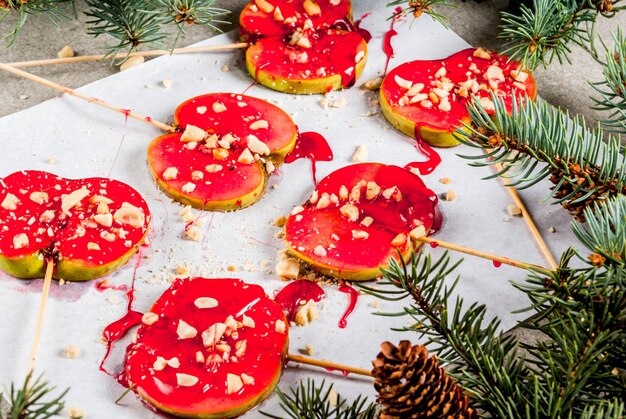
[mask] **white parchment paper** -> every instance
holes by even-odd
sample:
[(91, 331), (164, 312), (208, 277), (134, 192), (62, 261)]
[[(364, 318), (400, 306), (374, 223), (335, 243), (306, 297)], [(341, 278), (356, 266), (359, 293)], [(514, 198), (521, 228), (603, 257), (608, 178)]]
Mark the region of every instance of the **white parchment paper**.
[[(112, 176), (137, 188), (148, 202), (154, 217), (150, 248), (143, 248), (137, 271), (136, 310), (145, 311), (168, 285), (178, 265), (188, 266), (191, 275), (238, 277), (263, 286), (270, 295), (284, 285), (273, 272), (278, 252), (284, 248), (272, 221), (306, 199), (313, 188), (308, 160), (281, 167), (261, 201), (249, 208), (233, 213), (201, 213), (205, 238), (201, 244), (181, 238), (184, 225), (179, 213), (182, 207), (157, 190), (146, 165), (146, 152), (149, 142), (160, 134), (155, 128), (68, 96), (63, 96), (0, 120), (1, 177), (22, 169), (47, 170), (66, 177)], [(122, 290), (98, 291), (93, 283), (52, 285), (36, 370), (61, 388), (71, 387), (67, 405), (83, 408), (89, 418), (148, 418), (156, 415), (131, 394), (118, 405), (112, 403), (125, 390), (97, 367), (106, 349), (97, 341), (104, 327), (124, 314), (126, 302)], [(289, 112), (302, 131), (317, 130), (329, 140), (336, 158), (330, 163), (318, 163), (318, 179), (349, 162), (357, 145), (367, 145), (371, 161), (402, 165), (422, 158), (408, 138), (390, 127), (376, 106), (376, 95), (358, 86), (381, 73), (385, 62), (381, 44), (391, 11), (381, 1), (354, 1), (355, 18), (371, 12), (361, 24), (372, 33), (366, 70), (354, 88), (329, 95), (329, 101), (345, 101), (345, 107), (324, 109), (320, 104), (321, 96), (289, 96), (254, 85), (246, 93), (272, 102)], [(444, 163), (424, 181), (439, 194), (452, 188), (458, 199), (440, 204), (446, 220), (438, 238), (532, 263), (547, 266), (522, 218), (507, 216), (506, 207), (513, 202), (498, 180), (482, 181), (491, 170), (472, 168), (456, 155), (475, 152), (461, 147), (439, 150)], [(253, 82), (245, 71), (241, 51), (225, 53), (163, 57), (83, 87), (80, 91), (162, 121), (170, 121), (175, 107), (185, 99), (209, 92), (243, 92)], [(345, 295), (326, 285), (327, 297), (320, 307), (320, 319), (308, 327), (295, 327), (290, 330), (292, 354), (309, 344), (315, 348), (315, 356), (368, 369), (383, 340), (418, 339), (415, 335), (391, 332), (389, 327), (406, 325), (409, 319), (372, 316), (375, 311), (399, 311), (401, 304), (380, 303), (379, 309), (371, 297), (361, 296), (345, 330), (336, 325), (348, 302)], [(27, 367), (42, 281), (21, 281), (0, 273), (0, 383), (22, 380)], [(489, 316), (500, 316), (506, 329), (521, 317), (510, 312), (525, 306), (528, 301), (510, 283), (524, 279), (524, 272), (511, 267), (494, 268), (490, 261), (465, 256), (458, 290), (468, 305), (475, 301), (489, 305)], [(468, 46), (462, 39), (425, 16), (415, 22), (396, 25), (399, 35), (392, 40), (397, 52), (390, 68), (413, 59), (440, 59)], [(541, 184), (522, 194), (555, 255), (576, 242), (569, 228), (570, 217), (559, 207), (546, 204), (547, 185)], [(283, 388), (309, 376), (334, 382), (339, 393), (350, 400), (358, 394), (375, 395), (368, 379), (289, 365), (279, 386)], [(115, 285), (130, 284), (138, 258), (133, 258), (129, 264), (107, 278)], [(107, 365), (110, 370), (120, 369), (126, 341), (117, 345)], [(278, 400), (275, 396), (244, 417), (261, 417), (258, 409), (278, 413)], [(78, 345), (82, 354), (74, 360), (63, 357), (63, 348), (70, 344)], [(237, 35), (231, 32), (201, 44), (221, 44), (234, 41)], [(447, 186), (438, 181), (443, 176), (452, 180)], [(169, 89), (163, 86), (164, 79), (172, 81)], [(426, 251), (441, 255), (440, 249)], [(221, 71), (226, 63), (231, 71)], [(553, 225), (557, 233), (547, 233)]]

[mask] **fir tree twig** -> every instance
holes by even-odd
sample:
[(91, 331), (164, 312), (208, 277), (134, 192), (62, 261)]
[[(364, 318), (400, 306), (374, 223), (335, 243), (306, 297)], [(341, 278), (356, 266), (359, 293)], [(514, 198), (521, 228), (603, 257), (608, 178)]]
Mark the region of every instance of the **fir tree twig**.
[(422, 14), (426, 14), (432, 17), (436, 21), (446, 26), (446, 16), (438, 12), (438, 9), (432, 9), (439, 6), (446, 7), (456, 7), (456, 5), (447, 0), (393, 0), (386, 3), (390, 7), (397, 7), (392, 16), (393, 19), (401, 15), (412, 15), (416, 18), (420, 17)]
[(601, 129), (590, 131), (579, 117), (570, 120), (569, 114), (545, 103), (532, 102), (520, 97), (513, 103), (511, 112), (507, 111), (503, 100), (493, 94), (494, 116), (475, 100), (468, 107), (471, 123), (466, 125), (464, 130), (458, 130), (456, 136), (459, 141), (473, 147), (494, 150), (474, 156), (466, 155), (460, 156), (472, 160), (472, 166), (488, 166), (499, 162), (503, 169), (489, 177), (501, 176), (516, 180), (511, 184), (519, 189), (527, 188), (548, 177), (554, 184), (550, 196), (579, 219), (584, 220), (583, 210), (592, 204), (626, 192), (626, 165), (619, 138), (611, 136), (605, 139)]
[(31, 0), (27, 1), (19, 0), (0, 0), (0, 23), (5, 18), (11, 14), (17, 14), (15, 26), (9, 33), (2, 35), (7, 42), (7, 47), (12, 45), (26, 22), (29, 16), (34, 15), (42, 15), (48, 18), (54, 24), (58, 26), (60, 20), (67, 18), (66, 13), (63, 6), (67, 4), (73, 5), (74, 0)]
[(10, 410), (6, 416), (0, 411), (0, 419), (45, 419), (53, 417), (60, 414), (65, 406), (64, 399), (69, 389), (66, 389), (56, 396), (49, 396), (55, 390), (55, 386), (50, 386), (48, 382), (44, 380), (42, 376), (33, 379), (32, 373), (27, 375), (22, 387), (18, 388), (12, 383), (8, 394), (10, 406)]

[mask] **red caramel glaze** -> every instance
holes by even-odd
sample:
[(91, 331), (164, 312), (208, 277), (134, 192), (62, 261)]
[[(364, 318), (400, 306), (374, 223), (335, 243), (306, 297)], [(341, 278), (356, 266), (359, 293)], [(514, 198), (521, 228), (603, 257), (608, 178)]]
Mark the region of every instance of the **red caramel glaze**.
[(347, 325), (347, 320), (350, 315), (354, 310), (356, 306), (358, 299), (358, 292), (353, 288), (345, 284), (341, 284), (338, 289), (339, 291), (347, 294), (349, 302), (347, 307), (338, 324), (339, 328), (345, 328)]
[(392, 58), (394, 58), (395, 52), (391, 42), (393, 37), (397, 35), (397, 31), (395, 29), (395, 24), (401, 19), (402, 7), (398, 7), (393, 11), (397, 15), (391, 18), (390, 29), (384, 33), (383, 40), (383, 51), (386, 56), (386, 60), (383, 75), (387, 74), (389, 64)]
[(299, 134), (298, 139), (293, 150), (285, 156), (285, 163), (291, 163), (299, 159), (306, 158), (311, 159), (311, 168), (314, 184), (317, 184), (316, 175), (316, 161), (332, 161), (334, 156), (331, 148), (326, 139), (320, 134), (316, 132), (305, 132)]
[(416, 146), (421, 153), (425, 156), (427, 160), (420, 162), (412, 162), (406, 165), (405, 169), (409, 170), (414, 169), (418, 170), (420, 175), (427, 175), (433, 172), (438, 167), (442, 160), (439, 154), (422, 139), (418, 127), (415, 131)]
[[(485, 84), (486, 88), (478, 91), (474, 95), (480, 98), (489, 98), (492, 91), (487, 80), (483, 77), (489, 67), (495, 64), (502, 69), (505, 80), (498, 83), (498, 89), (509, 110), (512, 105), (513, 89), (519, 95), (526, 95), (532, 99), (536, 96), (536, 86), (533, 78), (530, 74), (523, 84), (526, 88), (525, 92), (513, 86), (515, 81), (511, 75), (511, 70), (518, 70), (520, 66), (519, 62), (509, 60), (506, 56), (490, 52), (491, 58), (485, 59), (473, 56), (475, 49), (465, 49), (447, 58), (435, 60), (418, 60), (402, 64), (391, 71), (384, 80), (380, 92), (390, 105), (393, 112), (416, 123), (418, 127), (424, 127), (439, 131), (452, 131), (463, 121), (468, 121), (469, 117), (466, 107), (471, 99), (472, 92), (465, 98), (455, 93), (460, 83), (474, 78), (478, 84)], [(417, 103), (400, 106), (399, 101), (408, 91), (397, 83), (395, 77), (398, 76), (415, 84), (424, 83), (423, 93), (427, 93), (433, 86), (436, 74), (443, 66), (447, 70), (445, 75), (455, 86), (448, 97), (451, 107), (450, 111), (439, 110), (437, 104), (428, 109)], [(469, 69), (474, 63), (475, 69)]]
[[(378, 163), (361, 163), (341, 168), (320, 181), (316, 189), (318, 200), (315, 204), (308, 201), (302, 205), (301, 211), (292, 211), (285, 225), (285, 238), (291, 248), (301, 257), (327, 269), (338, 271), (361, 271), (375, 269), (380, 266), (386, 265), (389, 258), (398, 258), (398, 249), (405, 254), (411, 247), (408, 237), (402, 244), (394, 247), (391, 243), (398, 234), (407, 233), (421, 223), (427, 232), (440, 223), (436, 210), (438, 200), (436, 194), (425, 186), (422, 180), (416, 175), (402, 168)], [(351, 192), (361, 181), (379, 184), (381, 191), (395, 186), (402, 196), (397, 202), (398, 193), (387, 199), (381, 194), (370, 200), (366, 199), (366, 186), (360, 186), (361, 198), (353, 204), (359, 209), (358, 221), (352, 221), (341, 214), (340, 208), (350, 200), (341, 198), (340, 189), (343, 184)], [(326, 208), (317, 208), (324, 193), (337, 196), (336, 203), (330, 203)], [(354, 238), (353, 230), (364, 231), (369, 235), (365, 238)], [(368, 216), (374, 220), (369, 227), (361, 223)]]
[[(148, 160), (153, 174), (171, 195), (200, 203), (210, 209), (216, 204), (234, 202), (246, 196), (246, 206), (258, 199), (263, 192), (267, 174), (261, 160), (250, 163), (239, 162), (238, 158), (246, 150), (249, 136), (252, 135), (269, 148), (270, 155), (260, 156), (272, 160), (277, 165), (282, 162), (282, 156), (292, 148), (297, 134), (297, 128), (289, 116), (276, 106), (254, 97), (228, 93), (215, 93), (196, 97), (183, 102), (175, 111), (175, 119), (182, 132), (189, 124), (205, 130), (209, 136), (215, 134), (220, 139), (229, 134), (236, 138), (227, 151), (228, 156), (224, 158), (212, 152), (216, 149), (209, 146), (206, 141), (199, 142), (194, 148), (181, 141), (182, 133), (168, 134), (157, 138), (151, 144), (148, 151)], [(177, 168), (177, 176), (173, 179), (166, 179), (164, 172), (169, 168)], [(269, 127), (254, 129), (250, 127), (256, 121), (266, 121)], [(194, 179), (193, 172), (200, 172), (203, 177)], [(193, 190), (182, 190), (188, 184), (193, 184)], [(220, 169), (208, 170), (207, 166)]]
[[(143, 324), (138, 330), (136, 342), (128, 347), (124, 368), (124, 374), (127, 381), (141, 397), (159, 409), (178, 415), (192, 417), (232, 417), (243, 413), (269, 395), (278, 381), (283, 365), (283, 357), (288, 347), (287, 323), (281, 308), (268, 298), (261, 287), (244, 283), (237, 279), (184, 278), (176, 280), (155, 303), (150, 311), (158, 316), (158, 320), (150, 325)], [(230, 315), (234, 318), (236, 330), (230, 329), (219, 339), (218, 346), (204, 344), (202, 334), (213, 325), (223, 324)], [(227, 377), (230, 373), (240, 378), (244, 374), (255, 380), (228, 394)], [(177, 332), (181, 319), (198, 332), (196, 336), (182, 339)], [(208, 298), (216, 299), (217, 307), (199, 309), (197, 298)], [(172, 363), (155, 369), (158, 356)], [(241, 348), (245, 340), (246, 350), (236, 356), (237, 348)], [(195, 384), (189, 384), (189, 377), (181, 377), (176, 374), (187, 374)], [(226, 348), (230, 351), (228, 356), (223, 355)], [(255, 324), (247, 323), (251, 319)]]
[[(337, 5), (332, 5), (330, 0), (317, 0), (321, 13), (318, 15), (310, 16), (305, 12), (302, 1), (278, 0), (271, 0), (271, 4), (280, 9), (280, 13), (288, 22), (276, 20), (273, 12), (267, 13), (259, 9), (252, 0), (241, 12), (239, 22), (241, 38), (248, 41), (253, 41), (263, 37), (281, 36), (292, 33), (297, 28), (303, 27), (305, 20), (310, 19), (314, 28), (321, 30), (336, 26), (339, 21), (351, 21), (351, 0), (340, 0)], [(289, 19), (291, 17), (296, 19)]]
[[(144, 239), (150, 219), (150, 213), (146, 203), (138, 192), (128, 185), (118, 181), (104, 178), (66, 179), (43, 171), (19, 171), (0, 179), (0, 200), (4, 205), (0, 207), (0, 254), (4, 257), (15, 259), (43, 253), (46, 258), (52, 258), (61, 263), (64, 261), (78, 264), (83, 269), (97, 268), (116, 261), (136, 249)], [(96, 202), (98, 195), (107, 198), (109, 212), (113, 217), (111, 227), (106, 227), (94, 221), (98, 206)], [(114, 215), (125, 205), (130, 205), (139, 211), (143, 222), (136, 226), (128, 224), (120, 218), (116, 221)], [(85, 187), (88, 192), (77, 204), (64, 213), (62, 209), (62, 197)], [(27, 243), (15, 238), (19, 235), (26, 238)]]
[(314, 282), (306, 280), (297, 280), (292, 282), (291, 282), (284, 287), (275, 295), (274, 300), (281, 308), (286, 313), (287, 319), (290, 322), (294, 320), (297, 310), (302, 306), (300, 305), (311, 300), (318, 302), (325, 297), (325, 293), (323, 289)]
[[(311, 48), (302, 48), (296, 45), (292, 45), (282, 37), (269, 37), (258, 40), (247, 52), (247, 56), (256, 69), (260, 68), (272, 78), (278, 80), (313, 80), (326, 78), (335, 75), (341, 75), (342, 87), (351, 87), (356, 81), (356, 64), (365, 58), (366, 46), (362, 36), (357, 32), (351, 32), (335, 29), (327, 29), (317, 32), (310, 32), (309, 37)], [(256, 76), (258, 80), (258, 70)]]

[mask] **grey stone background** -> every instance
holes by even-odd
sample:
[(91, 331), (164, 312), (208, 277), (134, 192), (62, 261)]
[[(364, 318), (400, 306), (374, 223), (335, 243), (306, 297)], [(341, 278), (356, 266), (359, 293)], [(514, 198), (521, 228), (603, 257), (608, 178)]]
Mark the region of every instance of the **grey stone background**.
[[(11, 62), (50, 58), (55, 58), (58, 51), (66, 45), (70, 45), (78, 55), (102, 54), (102, 47), (113, 40), (106, 36), (95, 38), (86, 34), (85, 25), (87, 18), (84, 14), (85, 7), (82, 2), (77, 2), (78, 20), (63, 21), (59, 29), (44, 17), (31, 17), (16, 42), (8, 49), (0, 45), (0, 62)], [(573, 46), (572, 64), (554, 63), (546, 69), (541, 68), (536, 73), (539, 94), (549, 102), (585, 116), (591, 124), (603, 115), (589, 108), (592, 103), (590, 97), (595, 93), (588, 83), (602, 80), (602, 69), (581, 47)], [(498, 50), (502, 50), (502, 41), (497, 39), (499, 18), (499, 11), (506, 6), (506, 1), (484, 1), (479, 4), (472, 1), (451, 0), (459, 7), (439, 9), (449, 17), (449, 26), (472, 45)], [(7, 74), (0, 74), (0, 116), (7, 115), (35, 105), (54, 96), (56, 92)], [(30, 68), (28, 71), (70, 87), (75, 88), (117, 72), (105, 62), (97, 62)], [(626, 20), (626, 12), (611, 19), (601, 19), (597, 25), (598, 35), (610, 41), (612, 32)], [(204, 28), (192, 27), (179, 46), (187, 45), (209, 37), (216, 33)], [(216, 5), (233, 10), (231, 18), (235, 18), (247, 0), (218, 0)], [(0, 34), (8, 33), (15, 21), (8, 16), (0, 25)]]

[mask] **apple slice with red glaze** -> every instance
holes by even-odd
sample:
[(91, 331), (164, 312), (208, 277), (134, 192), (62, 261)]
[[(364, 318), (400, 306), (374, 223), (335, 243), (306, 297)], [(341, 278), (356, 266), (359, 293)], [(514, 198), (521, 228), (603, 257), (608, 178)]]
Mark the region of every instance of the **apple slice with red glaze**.
[(247, 207), (260, 199), (265, 190), (267, 176), (279, 165), (283, 163), (285, 155), (294, 148), (297, 137), (297, 127), (289, 116), (279, 108), (265, 101), (249, 96), (227, 93), (214, 93), (193, 98), (181, 104), (175, 112), (175, 122), (183, 132), (164, 135), (153, 140), (148, 149), (148, 162), (152, 173), (161, 189), (175, 200), (202, 209), (216, 211), (229, 211)]
[(261, 39), (246, 50), (246, 60), (248, 71), (261, 84), (274, 90), (288, 93), (301, 94), (322, 93), (351, 86), (360, 75), (366, 62), (367, 46), (362, 36), (357, 32), (351, 32), (334, 29), (329, 29), (315, 33), (309, 33), (307, 42), (311, 46), (304, 48), (296, 44), (292, 45), (281, 37), (270, 37)]
[(426, 187), (418, 176), (402, 168), (378, 163), (364, 163), (344, 167), (330, 174), (320, 182), (309, 200), (304, 205), (295, 207), (285, 223), (285, 239), (289, 249), (295, 256), (308, 263), (315, 269), (329, 276), (355, 281), (368, 280), (380, 276), (380, 269), (387, 266), (391, 257), (399, 261), (399, 253), (406, 258), (412, 249), (411, 236), (423, 236), (433, 229), (439, 229), (440, 219), (437, 210), (437, 198), (435, 193)]
[(536, 84), (531, 74), (520, 69), (520, 64), (503, 55), (477, 48), (463, 50), (447, 58), (436, 60), (418, 60), (402, 64), (394, 69), (385, 77), (380, 90), (380, 101), (382, 112), (395, 128), (412, 137), (420, 137), (431, 145), (445, 147), (459, 145), (453, 134), (455, 129), (470, 121), (467, 107), (473, 96), (478, 98), (487, 111), (493, 111), (492, 92), (504, 99), (507, 109), (511, 108), (513, 97), (522, 95), (532, 100), (536, 97)]
[(351, 21), (351, 2), (347, 0), (255, 0), (246, 6), (240, 16), (240, 31), (242, 39), (255, 42), (246, 52), (246, 65), (251, 76), (262, 85), (281, 92), (296, 94), (323, 93), (352, 86), (361, 73), (365, 64), (367, 55), (367, 43)]
[(196, 277), (176, 280), (143, 317), (143, 323), (137, 333), (136, 341), (127, 348), (123, 378), (142, 399), (159, 409), (174, 415), (191, 418), (231, 418), (245, 413), (270, 395), (278, 383), (283, 369), (283, 359), (288, 350), (288, 329), (286, 319), (280, 307), (266, 295), (260, 286), (247, 284), (237, 279), (209, 279)]
[(245, 6), (240, 15), (239, 22), (241, 40), (246, 42), (255, 41), (260, 38), (266, 37), (286, 35), (294, 32), (296, 28), (303, 27), (306, 20), (310, 19), (313, 27), (321, 30), (336, 26), (340, 22), (345, 22), (347, 26), (351, 21), (351, 0), (318, 0), (314, 1), (272, 0), (256, 0)]
[(0, 264), (0, 268), (11, 275), (21, 278), (39, 278), (44, 276), (47, 259), (55, 260), (54, 278), (70, 281), (83, 281), (103, 276), (125, 263), (145, 239), (150, 221), (150, 214), (146, 203), (138, 192), (128, 185), (118, 181), (103, 178), (65, 179), (47, 172), (35, 171), (20, 171), (0, 179)]

